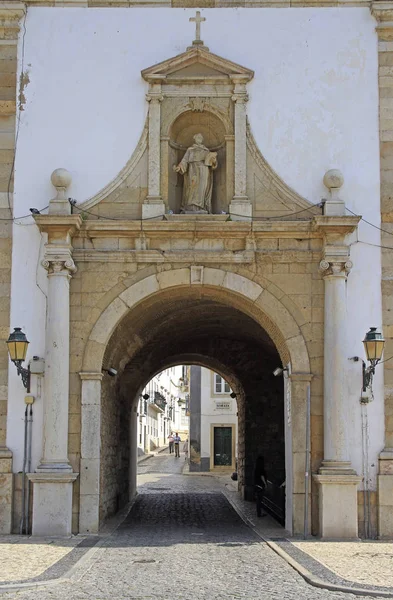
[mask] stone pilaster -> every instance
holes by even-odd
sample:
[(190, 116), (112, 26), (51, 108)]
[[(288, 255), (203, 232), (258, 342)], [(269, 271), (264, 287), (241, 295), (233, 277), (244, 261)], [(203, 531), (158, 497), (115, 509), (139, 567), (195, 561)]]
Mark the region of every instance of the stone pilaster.
[[(8, 219), (13, 216), (13, 174), (16, 128), (17, 46), (21, 23), (25, 14), (25, 7), (23, 2), (1, 2), (0, 7), (0, 142), (1, 146), (0, 155), (0, 218)], [(10, 295), (11, 273), (12, 233), (12, 221), (3, 220), (0, 226), (0, 281), (2, 292), (0, 296), (1, 315), (0, 326), (0, 387), (1, 391), (0, 400), (0, 534), (11, 534), (12, 494), (13, 487), (12, 462), (12, 453), (6, 448), (6, 440), (8, 381), (8, 354), (5, 342), (9, 335), (10, 321)], [(20, 108), (23, 109), (21, 91), (19, 96)], [(20, 79), (23, 86), (23, 72)]]
[(71, 238), (80, 225), (82, 219), (78, 216), (39, 216), (35, 219), (40, 230), (48, 234), (43, 265), (48, 273), (47, 313), (46, 320), (44, 399), (43, 438), (43, 449), (42, 458), (34, 474), (28, 475), (34, 486), (32, 534), (42, 536), (60, 535), (67, 536), (71, 534), (72, 518), (72, 484), (79, 474), (73, 472), (68, 459), (69, 381), (69, 330), (70, 326), (69, 303), (69, 281), (76, 268), (72, 258)]
[(346, 280), (352, 264), (349, 258), (349, 248), (345, 242), (345, 236), (355, 228), (359, 219), (355, 217), (316, 217), (319, 229), (323, 231), (325, 240), (324, 257), (320, 264), (325, 289), (324, 312), (324, 459), (316, 479), (320, 485), (319, 502), (319, 532), (322, 538), (358, 538), (357, 487), (361, 480), (352, 469), (349, 454), (348, 434), (347, 381), (346, 367), (348, 363), (346, 321), (347, 308), (346, 303)]
[(81, 372), (80, 377), (82, 381), (81, 406), (81, 428), (82, 432), (81, 447), (80, 482), (80, 499), (79, 534), (93, 534), (98, 533), (99, 527), (100, 474), (101, 423), (101, 388), (102, 372)]
[(247, 79), (240, 76), (231, 76), (234, 83), (234, 92), (231, 99), (234, 103), (234, 126), (235, 132), (234, 155), (234, 194), (230, 208), (230, 212), (234, 220), (248, 218), (252, 216), (252, 206), (247, 195), (247, 111), (246, 106), (248, 99), (246, 88)]
[[(393, 219), (392, 203), (393, 191), (393, 6), (392, 2), (373, 1), (372, 6), (372, 13), (377, 21), (379, 73), (378, 71), (379, 92), (380, 165), (381, 199), (381, 219), (382, 223), (381, 246), (392, 247)], [(381, 538), (391, 538), (393, 534), (392, 498), (393, 494), (393, 362), (389, 361), (383, 364), (384, 371), (385, 425), (385, 450), (380, 454), (378, 484), (378, 533)], [(393, 355), (393, 315), (391, 309), (391, 300), (393, 293), (393, 282), (392, 278), (393, 264), (393, 256), (391, 251), (382, 249), (382, 293), (383, 331), (385, 339), (385, 357)]]
[(153, 78), (150, 82), (150, 90), (146, 98), (149, 103), (149, 123), (148, 146), (148, 194), (145, 202), (142, 208), (142, 218), (150, 218), (163, 215), (165, 212), (165, 206), (162, 200), (160, 180), (161, 176), (161, 142), (160, 138), (161, 120), (161, 103), (163, 99), (161, 92), (161, 82), (155, 82)]

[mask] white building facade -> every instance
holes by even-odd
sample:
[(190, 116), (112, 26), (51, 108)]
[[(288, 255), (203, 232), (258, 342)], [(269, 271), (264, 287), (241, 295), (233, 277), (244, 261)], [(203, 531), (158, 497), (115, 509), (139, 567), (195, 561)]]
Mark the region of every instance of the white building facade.
[(191, 366), (190, 393), (190, 472), (199, 471), (234, 472), (237, 467), (237, 405), (235, 396), (229, 385), (222, 376), (206, 368), (197, 366)]
[[(214, 2), (199, 15), (188, 1), (155, 6), (110, 2), (29, 0), (23, 2), (0, 2), (4, 28), (0, 54), (0, 140), (1, 264), (2, 341), (14, 327), (21, 327), (30, 342), (26, 364), (36, 356), (45, 360), (44, 368), (31, 376), (30, 394), (34, 397), (29, 476), (23, 483), (25, 389), (3, 346), (1, 357), (0, 452), (0, 520), (4, 534), (18, 529), (28, 489), (33, 496), (32, 531), (36, 536), (96, 532), (108, 516), (135, 493), (137, 447), (149, 450), (166, 436), (162, 412), (145, 424), (154, 433), (144, 434), (140, 400), (146, 381), (177, 364), (191, 364), (211, 369), (226, 379), (237, 396), (239, 491), (247, 495), (259, 439), (277, 441), (277, 468), (286, 473), (286, 528), (297, 533), (304, 531), (304, 505), (311, 502), (307, 530), (323, 537), (392, 536), (393, 453), (392, 392), (393, 360), (376, 369), (371, 403), (362, 402), (362, 363), (351, 358), (364, 358), (362, 339), (370, 326), (377, 326), (386, 337), (385, 358), (393, 356), (390, 244), (392, 215), (393, 131), (392, 123), (393, 7), (392, 2), (301, 2), (275, 1), (220, 8)], [(208, 151), (216, 155), (211, 214), (180, 214), (185, 180), (173, 170), (200, 132)], [(332, 499), (339, 497), (343, 511), (331, 511)], [(271, 378), (274, 367), (285, 368), (283, 378)], [(111, 379), (105, 370), (113, 366), (119, 374)], [(312, 480), (304, 472), (309, 457)], [(30, 217), (30, 207), (42, 213)]]
[(188, 418), (187, 413), (188, 391), (188, 367), (177, 365), (159, 373), (152, 379), (148, 383), (141, 393), (138, 414), (138, 454), (146, 454), (168, 445), (168, 436), (177, 431), (184, 441), (188, 436)]

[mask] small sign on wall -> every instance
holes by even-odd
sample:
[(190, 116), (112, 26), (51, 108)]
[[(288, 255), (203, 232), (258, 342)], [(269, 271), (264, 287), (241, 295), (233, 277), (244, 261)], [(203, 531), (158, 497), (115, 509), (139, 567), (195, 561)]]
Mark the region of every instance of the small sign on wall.
[(216, 402), (216, 409), (225, 410), (231, 410), (231, 403), (230, 401), (218, 400)]

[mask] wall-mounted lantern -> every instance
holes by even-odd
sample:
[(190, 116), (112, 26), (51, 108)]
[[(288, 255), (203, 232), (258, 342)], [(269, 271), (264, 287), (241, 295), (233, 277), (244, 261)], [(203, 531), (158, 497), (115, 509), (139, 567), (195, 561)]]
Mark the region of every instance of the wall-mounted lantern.
[(27, 350), (29, 343), (25, 335), (20, 328), (16, 327), (7, 340), (7, 344), (9, 355), (11, 360), (16, 366), (18, 375), (22, 377), (22, 382), (27, 392), (30, 393), (30, 381), (31, 377), (30, 366), (26, 369), (22, 365), (26, 358)]
[(370, 366), (366, 368), (366, 363), (362, 359), (363, 369), (363, 392), (366, 392), (368, 387), (372, 388), (372, 380), (375, 370), (376, 365), (380, 362), (384, 349), (385, 341), (381, 333), (377, 331), (377, 327), (371, 327), (364, 338), (363, 343), (368, 361), (370, 362)]

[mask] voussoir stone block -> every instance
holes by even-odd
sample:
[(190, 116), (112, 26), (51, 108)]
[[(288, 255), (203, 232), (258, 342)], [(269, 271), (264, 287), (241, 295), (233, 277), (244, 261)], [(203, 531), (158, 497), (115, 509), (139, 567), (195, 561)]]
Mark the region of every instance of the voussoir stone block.
[(291, 357), (293, 357), (293, 367), (296, 372), (303, 372), (307, 373), (309, 370), (309, 359), (306, 346), (302, 335), (301, 335), (286, 339), (286, 344)]
[(118, 298), (113, 301), (101, 315), (97, 321), (94, 327), (90, 337), (91, 340), (102, 343), (106, 343), (115, 326), (124, 314), (128, 311), (128, 306), (120, 299)]
[(85, 357), (83, 363), (83, 371), (95, 371), (98, 369), (100, 372), (102, 367), (102, 362), (106, 346), (105, 344), (91, 340), (89, 340), (87, 346), (86, 344)]
[(185, 285), (190, 285), (190, 271), (187, 267), (183, 269), (177, 269), (160, 273), (157, 276), (157, 278), (160, 289), (164, 289), (170, 287)]
[(300, 330), (290, 312), (268, 291), (264, 290), (262, 294), (258, 298), (255, 303), (259, 307), (276, 323), (279, 324), (280, 330), (285, 338), (288, 338), (300, 335)]
[(132, 286), (120, 294), (120, 299), (126, 303), (129, 308), (133, 306), (144, 298), (156, 292), (160, 289), (159, 283), (156, 275), (152, 275), (145, 278), (132, 285)]
[(250, 301), (254, 301), (259, 297), (263, 290), (263, 288), (258, 284), (242, 276), (228, 271), (223, 281), (223, 287), (247, 297)]
[(204, 285), (207, 285), (221, 287), (226, 276), (227, 272), (220, 269), (204, 268), (203, 275), (203, 281)]

